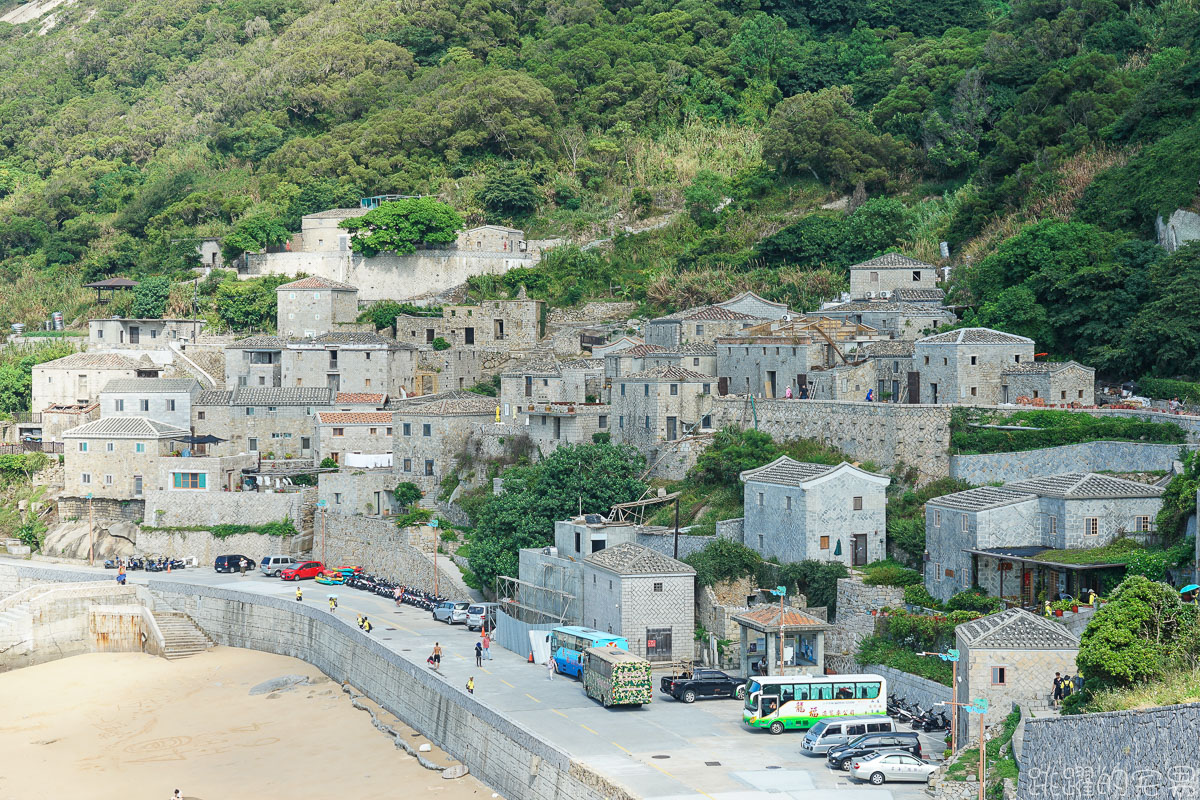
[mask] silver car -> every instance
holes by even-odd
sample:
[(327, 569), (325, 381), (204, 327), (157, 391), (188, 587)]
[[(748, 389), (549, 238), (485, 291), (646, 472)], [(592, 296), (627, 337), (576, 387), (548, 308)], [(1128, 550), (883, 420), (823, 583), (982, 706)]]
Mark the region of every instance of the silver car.
[(463, 602), (444, 601), (434, 608), (432, 613), (433, 619), (451, 624), (463, 624), (467, 623), (469, 603)]
[(922, 760), (910, 755), (901, 753), (875, 753), (861, 758), (855, 759), (851, 762), (849, 771), (852, 777), (865, 781), (877, 786), (887, 781), (899, 782), (904, 781), (926, 782), (929, 775), (938, 769), (937, 765)]

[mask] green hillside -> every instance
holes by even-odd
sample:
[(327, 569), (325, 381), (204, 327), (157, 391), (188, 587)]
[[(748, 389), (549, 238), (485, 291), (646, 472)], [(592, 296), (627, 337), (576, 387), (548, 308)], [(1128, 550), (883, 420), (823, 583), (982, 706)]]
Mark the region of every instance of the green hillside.
[[(538, 237), (560, 235), (582, 242), (616, 236), (610, 247), (559, 250), (537, 269), (477, 283), (476, 295), (509, 291), (519, 284), (559, 304), (610, 296), (635, 299), (648, 311), (670, 309), (749, 288), (809, 309), (844, 286), (846, 265), (894, 247), (936, 261), (939, 240), (952, 244), (953, 296), (972, 321), (1033, 335), (1054, 355), (1077, 357), (1115, 375), (1200, 376), (1200, 256), (1189, 247), (1168, 258), (1153, 242), (1155, 216), (1194, 205), (1200, 169), (1198, 15), (1187, 0), (1134, 4), (1104, 0), (899, 0), (853, 0), (626, 2), (619, 0), (373, 0), (80, 0), (56, 9), (55, 24), (0, 25), (0, 273), (14, 300), (0, 304), (0, 323), (35, 322), (56, 308), (78, 321), (91, 311), (83, 282), (113, 275), (185, 277), (196, 236), (226, 236), (226, 255), (277, 240), (305, 214), (380, 193), (437, 194), (471, 221), (512, 222)], [(176, 287), (167, 309), (186, 312), (192, 293)], [(202, 310), (221, 294), (214, 281), (201, 298)], [(666, 225), (636, 236), (619, 232), (665, 221)]]

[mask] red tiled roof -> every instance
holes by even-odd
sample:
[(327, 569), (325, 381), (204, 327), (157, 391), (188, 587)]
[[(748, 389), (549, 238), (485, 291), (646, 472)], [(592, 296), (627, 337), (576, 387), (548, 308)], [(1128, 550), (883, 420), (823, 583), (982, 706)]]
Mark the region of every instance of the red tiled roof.
[(372, 424), (391, 425), (393, 417), (391, 412), (319, 412), (318, 416), (319, 424), (349, 425), (360, 424)]
[(384, 404), (386, 396), (381, 393), (362, 393), (340, 392), (336, 394), (336, 402), (341, 403), (353, 403)]
[[(763, 605), (752, 610), (736, 615), (735, 619), (742, 619), (755, 622), (761, 625), (769, 627), (780, 627), (780, 610), (778, 606), (772, 605)], [(784, 608), (783, 613), (783, 623), (785, 627), (825, 626), (826, 623), (807, 615), (798, 612), (791, 608)]]

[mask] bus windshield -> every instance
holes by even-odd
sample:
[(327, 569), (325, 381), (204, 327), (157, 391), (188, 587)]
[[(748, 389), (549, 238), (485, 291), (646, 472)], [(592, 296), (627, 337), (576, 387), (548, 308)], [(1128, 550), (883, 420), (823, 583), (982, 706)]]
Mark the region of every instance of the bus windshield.
[(755, 696), (762, 688), (760, 681), (753, 679), (749, 680), (745, 694), (745, 708), (752, 711), (757, 709), (757, 699)]

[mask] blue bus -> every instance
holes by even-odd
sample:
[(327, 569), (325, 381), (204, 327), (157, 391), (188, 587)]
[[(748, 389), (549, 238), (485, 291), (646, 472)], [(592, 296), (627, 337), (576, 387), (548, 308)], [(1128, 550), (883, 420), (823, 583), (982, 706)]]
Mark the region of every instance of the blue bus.
[(550, 651), (558, 672), (578, 677), (581, 673), (581, 656), (583, 651), (590, 647), (601, 647), (611, 645), (623, 650), (629, 651), (628, 643), (625, 638), (585, 627), (573, 626), (561, 626), (552, 630), (550, 638)]

